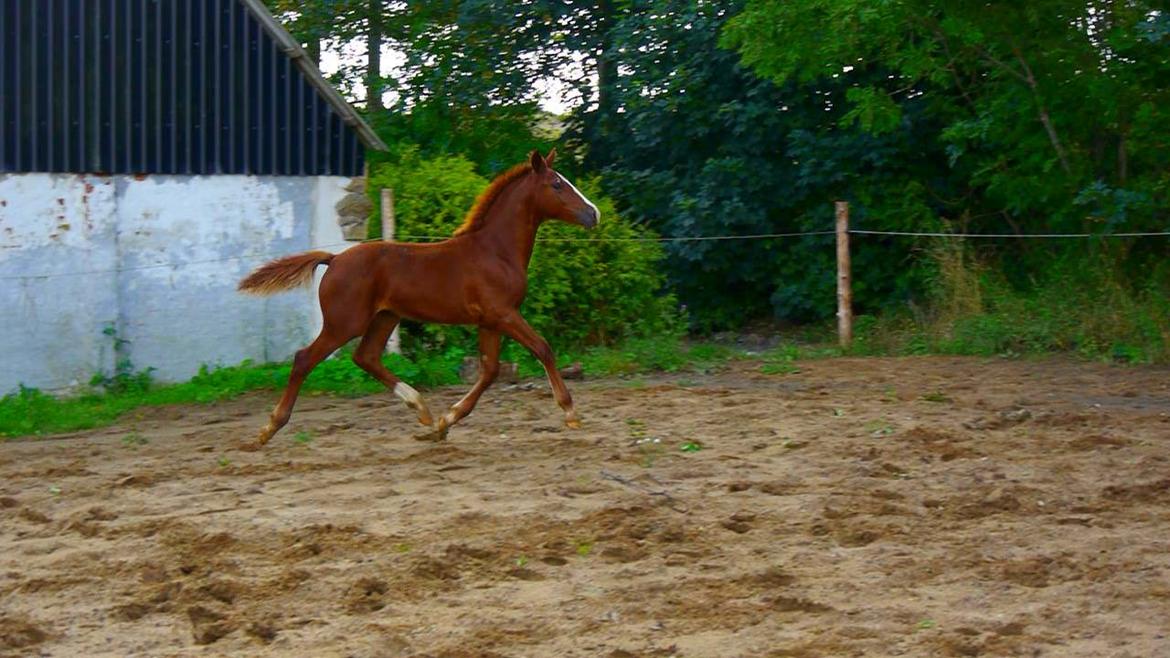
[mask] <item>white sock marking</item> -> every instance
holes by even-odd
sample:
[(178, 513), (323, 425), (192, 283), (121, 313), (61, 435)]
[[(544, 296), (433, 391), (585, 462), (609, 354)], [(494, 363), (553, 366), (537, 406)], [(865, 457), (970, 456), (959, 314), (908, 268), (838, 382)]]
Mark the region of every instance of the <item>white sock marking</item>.
[(412, 406), (421, 406), (421, 396), (414, 388), (404, 382), (398, 382), (393, 389), (394, 393), (403, 400)]

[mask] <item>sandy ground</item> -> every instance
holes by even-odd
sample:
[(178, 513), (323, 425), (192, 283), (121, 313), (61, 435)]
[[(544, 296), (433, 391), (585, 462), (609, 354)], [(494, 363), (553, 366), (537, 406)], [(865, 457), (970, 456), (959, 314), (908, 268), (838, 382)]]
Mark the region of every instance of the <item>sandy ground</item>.
[[(412, 414), (388, 393), (359, 399), (304, 397), (289, 427), (261, 454), (232, 448), (256, 430), (276, 396), (265, 392), (223, 404), (145, 410), (116, 427), (68, 436), (0, 444), (0, 655), (94, 656), (287, 655), (338, 656), (1170, 656), (1170, 371), (1067, 362), (916, 358), (799, 362), (800, 372), (765, 376), (755, 362), (736, 363), (721, 372), (571, 383), (587, 426), (565, 431), (546, 387), (495, 387), (446, 443), (418, 442)], [(463, 389), (429, 391), (432, 409), (452, 403)], [(697, 453), (679, 450), (686, 441), (702, 443)]]

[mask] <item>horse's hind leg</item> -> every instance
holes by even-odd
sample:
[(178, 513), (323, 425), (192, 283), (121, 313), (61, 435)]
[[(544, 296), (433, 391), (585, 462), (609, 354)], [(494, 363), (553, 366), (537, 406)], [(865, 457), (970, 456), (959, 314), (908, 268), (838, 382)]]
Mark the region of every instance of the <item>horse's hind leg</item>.
[(461, 399), (438, 421), (437, 434), (440, 439), (445, 437), (448, 429), (470, 413), (474, 408), (482, 394), (495, 380), (499, 371), (499, 360), (501, 336), (497, 331), (481, 328), (479, 334), (480, 367), (478, 380), (472, 389)]
[(353, 356), (354, 362), (363, 369), (389, 388), (409, 406), (417, 412), (419, 421), (423, 425), (430, 426), (433, 422), (431, 414), (424, 400), (415, 389), (398, 378), (383, 365), (381, 358), (390, 335), (399, 322), (399, 317), (387, 311), (382, 311), (375, 315)]
[(251, 448), (258, 449), (264, 446), (288, 421), (302, 385), (309, 373), (323, 360), (353, 336), (338, 335), (326, 327), (318, 337), (307, 347), (297, 352), (294, 358), (288, 383), (280, 400), (270, 415), (270, 420), (260, 432)]

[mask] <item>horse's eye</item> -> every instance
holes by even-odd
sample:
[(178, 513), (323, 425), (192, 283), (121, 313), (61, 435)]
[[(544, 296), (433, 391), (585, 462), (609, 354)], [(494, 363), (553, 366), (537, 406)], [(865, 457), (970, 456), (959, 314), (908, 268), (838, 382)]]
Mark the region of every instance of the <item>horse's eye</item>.
[(558, 190), (562, 189), (563, 185), (561, 181), (557, 180), (554, 180), (552, 184), (553, 189)]

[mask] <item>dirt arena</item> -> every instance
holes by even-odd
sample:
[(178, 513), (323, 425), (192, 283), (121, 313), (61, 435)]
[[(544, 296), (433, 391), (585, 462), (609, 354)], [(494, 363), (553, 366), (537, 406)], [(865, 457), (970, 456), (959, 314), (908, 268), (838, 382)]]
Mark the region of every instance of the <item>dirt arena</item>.
[[(571, 382), (586, 428), (564, 431), (546, 386), (497, 386), (443, 444), (419, 441), (412, 414), (388, 393), (359, 399), (304, 397), (290, 425), (260, 454), (233, 449), (256, 430), (276, 395), (262, 392), (223, 404), (145, 410), (108, 429), (0, 445), (0, 655), (93, 656), (795, 656), (1170, 656), (1170, 371), (1069, 362), (911, 358), (799, 361), (799, 372), (765, 375), (756, 361), (737, 362), (716, 373)], [(428, 392), (433, 410), (454, 402), (462, 387)]]

